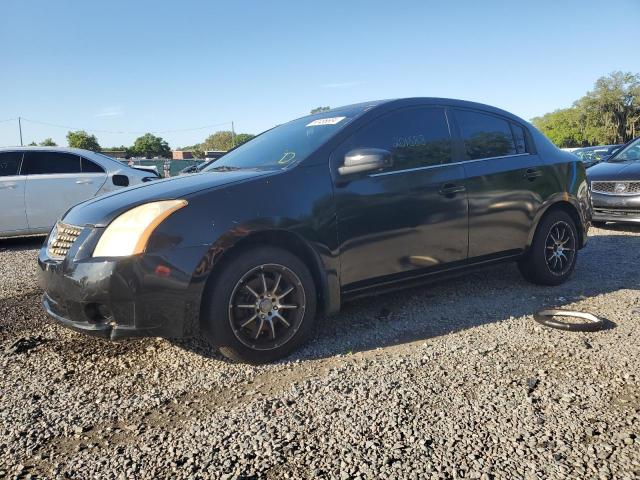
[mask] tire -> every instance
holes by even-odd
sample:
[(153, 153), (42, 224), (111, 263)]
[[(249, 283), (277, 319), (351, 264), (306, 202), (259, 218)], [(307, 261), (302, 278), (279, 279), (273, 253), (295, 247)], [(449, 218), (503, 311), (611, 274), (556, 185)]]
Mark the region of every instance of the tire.
[(545, 215), (539, 224), (528, 252), (518, 263), (519, 269), (524, 278), (528, 281), (535, 284), (553, 286), (561, 284), (569, 278), (575, 269), (578, 253), (578, 237), (575, 223), (569, 214), (561, 210), (553, 210)]
[(224, 264), (205, 290), (205, 299), (200, 321), (203, 332), (209, 340), (224, 356), (233, 361), (257, 364), (268, 363), (288, 355), (307, 339), (316, 315), (316, 288), (311, 274), (305, 264), (296, 256), (282, 249), (270, 246), (258, 246), (237, 254)]

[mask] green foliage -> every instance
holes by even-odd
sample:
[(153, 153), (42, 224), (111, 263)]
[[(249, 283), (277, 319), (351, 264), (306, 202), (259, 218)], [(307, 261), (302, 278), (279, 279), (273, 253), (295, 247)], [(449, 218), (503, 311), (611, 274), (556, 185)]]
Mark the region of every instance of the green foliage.
[(129, 149), (127, 148), (130, 148), (123, 145), (118, 147), (117, 146), (111, 147), (104, 147), (103, 146), (102, 151), (108, 151), (106, 152), (115, 151), (125, 151)]
[(572, 107), (552, 112), (540, 117), (533, 118), (531, 122), (555, 144), (560, 147), (576, 147), (590, 145), (623, 143), (632, 139), (640, 134), (640, 74), (614, 72), (608, 76), (602, 77), (596, 81), (593, 90), (575, 102)]
[(51, 138), (47, 138), (38, 144), (41, 146), (54, 147), (58, 145), (51, 139)]
[(225, 151), (229, 150), (233, 147), (233, 143), (232, 138), (233, 136), (231, 131), (218, 131), (206, 138), (204, 142), (200, 145), (203, 150), (220, 150)]
[(235, 146), (238, 146), (250, 140), (255, 137), (255, 135), (246, 133), (240, 133), (235, 136)]
[(29, 146), (37, 146), (37, 143), (34, 141), (32, 141), (32, 142), (27, 145)]
[(171, 155), (171, 150), (167, 142), (160, 137), (155, 136), (150, 133), (146, 133), (146, 134), (136, 139), (133, 146), (128, 152), (129, 155), (148, 158), (159, 157), (164, 157), (169, 158)]
[(218, 131), (206, 138), (204, 142), (198, 147), (203, 150), (216, 150), (227, 151), (255, 137), (255, 135), (246, 133), (240, 133), (235, 135), (235, 137), (231, 131)]
[(323, 106), (325, 107), (320, 106), (320, 107), (313, 108), (310, 112), (310, 114), (313, 114), (325, 112), (330, 110), (331, 108), (328, 106)]
[(69, 131), (66, 137), (68, 142), (69, 147), (78, 148), (95, 151), (97, 152), (101, 149), (99, 144), (95, 135), (91, 135), (84, 131), (80, 130), (78, 131)]
[(595, 129), (592, 135), (599, 135), (598, 142), (609, 143), (622, 143), (632, 139), (640, 132), (640, 74), (614, 72), (609, 76), (598, 79), (593, 90), (586, 95), (576, 103), (576, 107), (584, 113), (586, 125), (590, 128)]
[(584, 124), (579, 111), (575, 108), (567, 108), (558, 110), (533, 119), (533, 124), (543, 133), (556, 145), (560, 147), (574, 147), (585, 146), (589, 144), (585, 134), (586, 126)]

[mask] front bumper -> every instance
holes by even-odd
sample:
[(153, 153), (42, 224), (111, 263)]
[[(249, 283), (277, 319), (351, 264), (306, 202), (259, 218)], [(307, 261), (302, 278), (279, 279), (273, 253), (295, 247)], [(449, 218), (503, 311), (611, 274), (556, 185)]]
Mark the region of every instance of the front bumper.
[(92, 258), (90, 254), (101, 232), (96, 229), (85, 228), (62, 261), (49, 257), (46, 245), (40, 251), (38, 260), (40, 284), (44, 291), (43, 306), (48, 315), (59, 324), (79, 332), (112, 340), (127, 338), (156, 336), (177, 338), (193, 335), (198, 327), (199, 305), (201, 289), (195, 288), (191, 275), (175, 264), (184, 263), (186, 257), (194, 257), (198, 254), (188, 249), (174, 249), (164, 254), (147, 254), (118, 258)]
[(593, 215), (593, 221), (598, 222), (608, 222), (640, 223), (640, 195), (621, 195), (603, 194), (592, 191)]
[(115, 321), (109, 322), (105, 320), (101, 321), (97, 321), (94, 319), (87, 319), (81, 318), (77, 320), (72, 320), (69, 316), (68, 312), (63, 313), (64, 310), (59, 303), (54, 301), (46, 292), (42, 300), (43, 307), (47, 314), (59, 324), (75, 331), (89, 335), (114, 340), (128, 338), (157, 336), (157, 332), (153, 329), (144, 329), (133, 326), (125, 325), (118, 325)]

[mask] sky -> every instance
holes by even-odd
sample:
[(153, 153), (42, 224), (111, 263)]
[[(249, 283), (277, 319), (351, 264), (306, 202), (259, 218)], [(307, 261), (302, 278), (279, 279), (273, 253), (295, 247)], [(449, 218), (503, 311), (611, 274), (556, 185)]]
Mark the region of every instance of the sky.
[(640, 72), (640, 57), (635, 49), (640, 21), (640, 0), (609, 0), (602, 2), (579, 0), (522, 2), (512, 0), (372, 1), (324, 0), (310, 1), (156, 1), (1, 0), (0, 5), (0, 146), (20, 144), (17, 117), (23, 117), (23, 143), (51, 138), (65, 146), (68, 127), (94, 132), (102, 146), (129, 145), (147, 130), (163, 137), (173, 148), (198, 143), (216, 130), (229, 129), (232, 120), (236, 132), (258, 133), (277, 124), (304, 115), (316, 106), (339, 106), (369, 100), (418, 96), (437, 96), (477, 101), (503, 108), (526, 119), (569, 105), (591, 89), (597, 78), (616, 70)]

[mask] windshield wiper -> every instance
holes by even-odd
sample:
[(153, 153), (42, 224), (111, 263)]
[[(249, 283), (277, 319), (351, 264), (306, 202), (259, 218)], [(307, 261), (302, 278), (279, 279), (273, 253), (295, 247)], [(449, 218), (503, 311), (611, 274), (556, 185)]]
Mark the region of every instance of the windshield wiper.
[(226, 166), (220, 166), (211, 168), (206, 171), (213, 171), (224, 172), (241, 170), (243, 168), (233, 166), (229, 166), (225, 165)]

